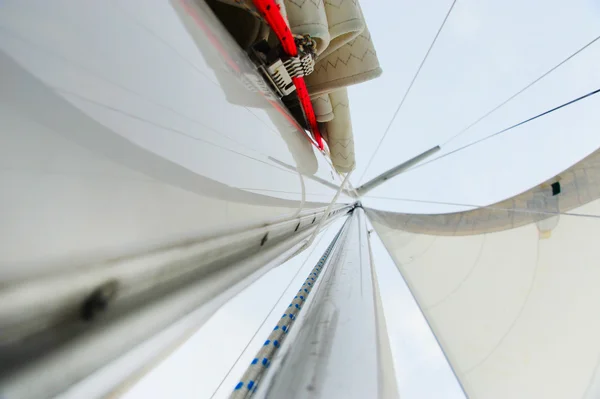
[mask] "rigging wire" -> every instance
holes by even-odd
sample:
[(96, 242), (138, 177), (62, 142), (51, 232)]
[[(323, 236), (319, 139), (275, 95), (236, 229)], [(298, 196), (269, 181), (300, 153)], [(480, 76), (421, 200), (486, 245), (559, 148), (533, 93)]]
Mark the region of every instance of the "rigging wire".
[(460, 131), (441, 144), (440, 146), (444, 146), (457, 138), (485, 119), (511, 101), (543, 79), (560, 67), (576, 56), (599, 40), (600, 40), (600, 35), (576, 51), (556, 65), (534, 80), (527, 85), (493, 108)]
[(359, 184), (362, 181), (373, 160), (380, 148), (398, 114), (409, 94), (423, 67), (438, 38), (450, 15), (456, 3), (456, 0), (453, 1), (445, 17), (419, 66), (402, 99), (395, 111), (387, 127), (374, 152), (369, 160), (365, 169), (359, 180)]
[(504, 129), (467, 144), (430, 160), (414, 166), (406, 170), (404, 173), (414, 170), (431, 163), (439, 160), (448, 156), (485, 141), (518, 127), (563, 108), (599, 93), (600, 89), (595, 90), (577, 98), (546, 111), (535, 116), (527, 119)]
[[(288, 284), (265, 317), (255, 332), (239, 355), (214, 391), (210, 398), (213, 399), (229, 375), (230, 375), (234, 368), (239, 362), (244, 353), (245, 353), (260, 331), (264, 326), (271, 315), (274, 311), (277, 306), (281, 301), (293, 283), (312, 255), (318, 246), (314, 246), (304, 261), (290, 280)], [(328, 230), (326, 229), (323, 233), (324, 233)]]
[(576, 213), (568, 212), (537, 210), (518, 208), (506, 208), (494, 207), (493, 204), (486, 206), (471, 204), (447, 202), (443, 201), (423, 200), (404, 198), (399, 198), (379, 196), (365, 196), (365, 198), (379, 199), (399, 201), (428, 204), (437, 205), (457, 206), (466, 207), (470, 207), (478, 209), (487, 209), (497, 211), (510, 211), (518, 213), (529, 213), (553, 216), (559, 215), (580, 217), (600, 219), (600, 215)]

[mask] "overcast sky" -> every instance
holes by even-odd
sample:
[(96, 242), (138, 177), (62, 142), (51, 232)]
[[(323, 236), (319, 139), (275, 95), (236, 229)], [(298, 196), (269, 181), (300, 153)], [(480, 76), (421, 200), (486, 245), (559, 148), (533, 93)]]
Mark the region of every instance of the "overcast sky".
[[(459, 0), (406, 102), (362, 182), (431, 147), (445, 143), (449, 138), (600, 34), (600, 0), (504, 0)], [(367, 198), (364, 203), (379, 208), (410, 212), (455, 212), (463, 208), (399, 201), (405, 199), (484, 205), (498, 201), (525, 190), (565, 169), (600, 146), (600, 97), (595, 97), (444, 159), (398, 177), (369, 194), (393, 199)], [(154, 397), (209, 398), (281, 294), (268, 289), (275, 282), (288, 282), (301, 267), (287, 294), (297, 289), (333, 234), (332, 226), (310, 256), (307, 252), (270, 273), (218, 312), (193, 338), (150, 374), (126, 396), (130, 399)], [(450, 5), (451, 0), (365, 1), (361, 2), (385, 74), (378, 79), (352, 88), (350, 93), (358, 167), (351, 180), (357, 186), (367, 164)], [(403, 398), (461, 398), (461, 392), (400, 276), (376, 236), (373, 243), (400, 391)], [(442, 147), (442, 153), (487, 135), (600, 87), (600, 41), (466, 133)], [(225, 398), (289, 301), (289, 295), (282, 300), (225, 382), (217, 397)]]
[[(365, 180), (433, 146), (441, 144), (559, 62), (599, 35), (600, 0), (548, 1), (521, 1), (459, 0), (411, 92), (366, 175)], [(553, 114), (415, 171), (407, 173), (374, 190), (370, 195), (486, 205), (498, 201), (525, 190), (563, 170), (600, 146), (598, 130), (600, 97), (596, 96)], [(389, 1), (384, 8), (373, 2), (361, 2), (384, 72), (379, 79), (351, 88), (350, 92), (358, 168), (352, 177), (355, 186), (438, 28), (451, 2), (447, 0)], [(442, 148), (444, 152), (485, 136), (600, 87), (600, 42), (595, 44), (463, 135)], [(439, 204), (430, 206), (396, 201), (366, 201), (378, 207), (418, 212), (440, 212)]]

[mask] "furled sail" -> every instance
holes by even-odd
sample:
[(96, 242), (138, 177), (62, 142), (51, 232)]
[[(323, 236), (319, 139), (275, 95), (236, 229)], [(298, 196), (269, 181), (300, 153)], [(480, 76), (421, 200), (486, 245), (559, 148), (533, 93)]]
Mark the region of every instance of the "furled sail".
[[(347, 87), (376, 78), (382, 73), (371, 36), (358, 1), (320, 2), (280, 0), (276, 3), (290, 30), (294, 35), (307, 36), (314, 42), (316, 54), (313, 71), (304, 76), (319, 128), (329, 148), (329, 154), (334, 168), (340, 173), (348, 173), (355, 169), (354, 142)], [(247, 49), (253, 44), (264, 40), (272, 45), (277, 39), (256, 9), (252, 0), (212, 0), (208, 3), (242, 48)], [(295, 115), (302, 115), (293, 101), (289, 106)], [(246, 106), (257, 106), (242, 102)]]
[(367, 211), (374, 226), (411, 289), (466, 393), (471, 398), (593, 398), (600, 394), (600, 303), (597, 232), (600, 228), (600, 151), (596, 151), (561, 174), (526, 192), (491, 206), (464, 212), (440, 215), (412, 215), (372, 210)]

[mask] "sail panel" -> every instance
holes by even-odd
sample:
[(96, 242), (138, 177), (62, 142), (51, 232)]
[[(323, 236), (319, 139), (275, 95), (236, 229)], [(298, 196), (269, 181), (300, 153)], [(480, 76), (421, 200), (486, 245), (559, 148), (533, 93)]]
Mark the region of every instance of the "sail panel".
[[(469, 398), (560, 398), (593, 397), (599, 386), (600, 342), (600, 301), (597, 233), (600, 227), (600, 201), (595, 183), (597, 152), (559, 176), (561, 183), (570, 178), (558, 194), (547, 182), (523, 194), (489, 207), (449, 215), (393, 215), (368, 209), (372, 223), (408, 284)], [(542, 218), (530, 200), (528, 209), (515, 211), (510, 205), (521, 206), (536, 195), (540, 198), (556, 198), (555, 213), (546, 212)]]
[[(371, 209), (369, 214), (380, 222), (392, 228), (410, 232), (437, 235), (453, 235), (457, 236), (486, 233), (511, 229), (553, 218), (556, 213), (573, 212), (578, 208), (600, 197), (600, 150), (596, 150), (585, 158), (567, 170), (545, 181), (532, 189), (497, 203), (466, 212), (461, 212), (438, 214), (407, 214)], [(454, 204), (468, 206), (473, 204)], [(583, 212), (578, 209), (577, 213)]]

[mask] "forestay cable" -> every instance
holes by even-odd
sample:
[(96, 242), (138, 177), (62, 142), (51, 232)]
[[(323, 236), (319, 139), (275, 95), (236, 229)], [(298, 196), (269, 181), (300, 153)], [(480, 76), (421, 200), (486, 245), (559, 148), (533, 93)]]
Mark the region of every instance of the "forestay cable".
[(511, 101), (543, 79), (560, 67), (576, 56), (596, 42), (600, 40), (600, 36), (597, 37), (573, 53), (556, 65), (534, 80), (527, 85), (493, 108), (480, 117), (444, 142), (441, 146), (445, 145), (457, 138), (485, 119)]
[(414, 170), (458, 152), (502, 134), (522, 125), (526, 124), (541, 117), (573, 104), (579, 101), (587, 98), (599, 93), (600, 89), (597, 89), (593, 91), (568, 102), (553, 108), (549, 110), (499, 131), (467, 144), (430, 160), (414, 166), (406, 170), (404, 173)]
[(359, 184), (363, 179), (373, 160), (380, 148), (398, 114), (409, 94), (423, 67), (438, 38), (450, 15), (456, 3), (456, 0), (454, 0), (451, 5), (431, 44), (426, 53), (413, 78), (400, 103), (396, 109), (388, 125), (373, 154), (369, 160), (365, 169), (359, 180)]

